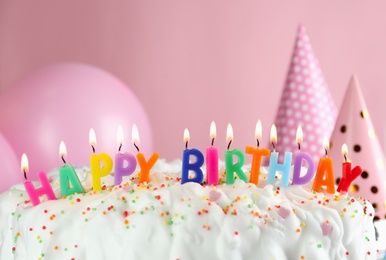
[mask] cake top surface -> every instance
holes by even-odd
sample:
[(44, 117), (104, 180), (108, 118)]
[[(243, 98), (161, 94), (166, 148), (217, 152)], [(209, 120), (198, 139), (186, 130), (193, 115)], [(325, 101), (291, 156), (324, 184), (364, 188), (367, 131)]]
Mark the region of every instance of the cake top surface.
[[(9, 191), (0, 196), (0, 219), (9, 227), (1, 230), (0, 236), (1, 258), (14, 256), (25, 257), (33, 255), (36, 259), (45, 257), (59, 259), (85, 259), (122, 258), (122, 247), (127, 246), (131, 248), (153, 248), (152, 252), (145, 250), (125, 250), (125, 256), (137, 259), (193, 259), (203, 252), (212, 259), (223, 259), (230, 256), (234, 259), (251, 259), (257, 255), (266, 259), (282, 259), (286, 257), (293, 259), (359, 259), (355, 257), (373, 259), (376, 255), (374, 229), (372, 223), (374, 209), (368, 201), (346, 195), (311, 192), (306, 185), (291, 186), (283, 188), (267, 184), (267, 170), (262, 169), (258, 186), (237, 179), (233, 185), (224, 184), (225, 175), (220, 173), (220, 184), (214, 186), (189, 182), (181, 185), (181, 161), (177, 160), (170, 163), (160, 159), (152, 169), (149, 183), (138, 184), (138, 173), (123, 179), (122, 185), (114, 186), (114, 178), (110, 175), (102, 179), (102, 190), (95, 192), (91, 190), (92, 182), (88, 166), (76, 167), (76, 171), (85, 190), (84, 194), (76, 194), (60, 198), (59, 173), (58, 169), (52, 171), (48, 174), (51, 184), (58, 199), (54, 201), (44, 201), (36, 207), (32, 206), (23, 185), (16, 185)], [(224, 164), (220, 162), (220, 169), (224, 168)], [(249, 166), (244, 166), (246, 172)]]

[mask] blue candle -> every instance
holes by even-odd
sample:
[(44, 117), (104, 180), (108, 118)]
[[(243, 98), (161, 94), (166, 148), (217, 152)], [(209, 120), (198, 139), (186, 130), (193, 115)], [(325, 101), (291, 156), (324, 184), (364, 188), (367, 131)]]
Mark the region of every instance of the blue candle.
[(277, 142), (277, 133), (275, 125), (273, 124), (271, 128), (270, 139), (273, 147), (273, 151), (270, 156), (269, 170), (268, 177), (268, 183), (273, 184), (275, 183), (275, 180), (276, 172), (281, 172), (282, 174), (281, 186), (286, 187), (284, 186), (288, 186), (289, 182), (290, 172), (292, 157), (292, 153), (290, 152), (285, 152), (283, 164), (279, 164), (278, 161), (278, 154), (275, 150), (275, 145)]
[(292, 153), (290, 152), (285, 152), (283, 164), (278, 163), (278, 152), (273, 152), (271, 153), (269, 166), (268, 183), (273, 184), (275, 183), (275, 180), (276, 172), (280, 172), (282, 173), (282, 177), (280, 185), (281, 186), (285, 187), (289, 185), (290, 175), (291, 164), (292, 158)]
[[(187, 129), (185, 129), (184, 133), (185, 149), (183, 153), (182, 168), (182, 175), (181, 184), (183, 184), (187, 182), (195, 182), (201, 184), (203, 181), (204, 176), (202, 171), (201, 168), (204, 162), (204, 157), (202, 153), (197, 149), (188, 149), (188, 144), (190, 137), (189, 138), (189, 133)], [(193, 178), (189, 178), (189, 171), (191, 171), (195, 172), (195, 176)], [(190, 157), (192, 156), (196, 157), (193, 163), (190, 162)]]

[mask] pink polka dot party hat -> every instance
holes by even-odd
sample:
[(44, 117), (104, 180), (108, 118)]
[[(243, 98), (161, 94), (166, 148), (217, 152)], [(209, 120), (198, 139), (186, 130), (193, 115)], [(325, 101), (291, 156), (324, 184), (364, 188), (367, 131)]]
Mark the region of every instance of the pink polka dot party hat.
[(359, 82), (357, 77), (353, 76), (350, 81), (331, 137), (331, 151), (328, 153), (334, 162), (334, 173), (337, 185), (342, 177), (342, 166), (341, 162), (345, 160), (342, 154), (342, 147), (345, 143), (348, 149), (346, 159), (352, 162), (352, 168), (358, 165), (362, 168), (362, 172), (352, 183), (347, 192), (353, 196), (361, 196), (369, 201), (373, 204), (375, 211), (375, 220), (382, 219), (386, 219), (386, 178), (385, 157), (375, 132), (361, 92)]
[(336, 117), (337, 111), (327, 85), (325, 81), (317, 59), (311, 46), (309, 38), (303, 25), (299, 25), (293, 53), (284, 87), (275, 121), (277, 129), (277, 142), (276, 149), (279, 153), (279, 160), (283, 159), (284, 152), (288, 151), (292, 152), (297, 149), (296, 138), (296, 131), (299, 125), (303, 128), (303, 142), (301, 148), (302, 151), (310, 154), (316, 163), (323, 154), (324, 150), (322, 145), (324, 136), (329, 137), (333, 129)]

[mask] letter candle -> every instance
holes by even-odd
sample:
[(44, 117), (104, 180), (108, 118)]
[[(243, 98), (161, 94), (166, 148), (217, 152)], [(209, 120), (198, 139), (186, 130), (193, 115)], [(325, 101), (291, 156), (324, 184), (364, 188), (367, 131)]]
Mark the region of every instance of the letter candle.
[(28, 159), (25, 153), (24, 152), (21, 158), (21, 170), (24, 174), (25, 182), (24, 181), (24, 186), (30, 198), (32, 205), (35, 206), (39, 204), (40, 202), (40, 196), (46, 195), (48, 200), (56, 200), (56, 198), (48, 179), (44, 171), (38, 173), (38, 177), (40, 181), (41, 185), (41, 187), (35, 189), (35, 188), (32, 182), (30, 182), (27, 178), (27, 174), (29, 167), (28, 163)]
[[(297, 129), (296, 137), (296, 141), (298, 145), (298, 149), (299, 151), (296, 156), (295, 159), (294, 164), (293, 177), (292, 181), (295, 185), (308, 183), (313, 178), (314, 174), (315, 167), (314, 164), (312, 157), (307, 153), (303, 152), (300, 151), (301, 145), (303, 141), (303, 132), (301, 126), (299, 125)], [(304, 161), (306, 161), (308, 165), (307, 172), (302, 176), (300, 176), (302, 163)]]
[[(184, 135), (185, 149), (183, 152), (182, 169), (181, 184), (183, 184), (187, 182), (195, 182), (201, 184), (204, 178), (203, 173), (200, 167), (203, 165), (204, 161), (204, 157), (202, 153), (197, 149), (193, 148), (194, 149), (188, 149), (188, 142), (190, 141), (190, 137), (188, 129), (184, 129)], [(193, 171), (196, 175), (192, 178), (189, 178), (189, 171)], [(190, 162), (190, 156), (194, 156), (195, 157), (195, 161), (194, 162)]]
[(149, 183), (150, 179), (149, 174), (150, 176), (150, 171), (159, 158), (160, 157), (158, 153), (153, 152), (153, 153), (147, 162), (144, 154), (140, 152), (139, 145), (140, 141), (138, 129), (136, 125), (134, 124), (132, 128), (132, 140), (133, 144), (137, 150), (137, 152), (138, 152), (136, 157), (138, 161), (139, 167), (140, 165), (139, 179), (139, 183)]
[(66, 157), (67, 153), (65, 144), (62, 140), (59, 147), (59, 155), (61, 158), (64, 164), (63, 166), (59, 168), (60, 178), (60, 183), (61, 195), (64, 196), (68, 196), (75, 193), (83, 193), (84, 191), (83, 187), (72, 165), (67, 165), (67, 164), (64, 158)]
[[(242, 170), (242, 166), (244, 165), (245, 159), (244, 155), (241, 150), (238, 149), (230, 150), (230, 146), (233, 140), (233, 130), (231, 124), (228, 124), (227, 129), (226, 141), (228, 144), (227, 149), (225, 152), (226, 174), (226, 183), (229, 184), (234, 184), (235, 179), (234, 174), (235, 173), (237, 174), (239, 178), (246, 182), (248, 181), (248, 179), (244, 172)], [(235, 164), (233, 161), (233, 156), (236, 156), (238, 160)]]
[(351, 171), (351, 163), (347, 158), (348, 151), (347, 146), (348, 145), (344, 144), (342, 146), (342, 154), (344, 157), (344, 161), (342, 164), (342, 178), (338, 186), (337, 191), (341, 193), (347, 193), (350, 186), (353, 180), (359, 176), (362, 172), (362, 168), (359, 166), (355, 166)]
[(252, 160), (250, 178), (250, 182), (255, 184), (257, 185), (259, 181), (259, 180), (261, 161), (262, 156), (269, 156), (270, 154), (270, 150), (266, 148), (264, 148), (260, 149), (259, 146), (260, 142), (259, 141), (262, 137), (262, 127), (261, 122), (259, 119), (256, 124), (255, 132), (255, 136), (257, 144), (257, 148), (255, 148), (251, 146), (247, 146), (245, 152), (248, 154), (252, 154)]
[[(89, 134), (89, 141), (91, 148), (92, 146), (93, 153), (90, 157), (90, 164), (92, 176), (93, 191), (97, 191), (101, 190), (101, 177), (107, 176), (111, 171), (113, 166), (113, 162), (111, 158), (108, 154), (102, 152), (98, 156), (95, 152), (96, 140), (96, 136), (94, 131), (91, 127)], [(101, 168), (101, 163), (103, 163), (103, 165)]]
[(125, 153), (121, 153), (121, 149), (123, 144), (124, 139), (123, 136), (123, 130), (121, 126), (119, 126), (117, 132), (117, 142), (119, 146), (118, 151), (118, 152), (115, 157), (114, 172), (114, 185), (116, 186), (121, 184), (123, 176), (129, 176), (135, 171), (137, 164), (136, 160), (133, 154), (127, 152)]
[(313, 185), (312, 190), (316, 192), (320, 192), (322, 186), (326, 186), (327, 190), (327, 193), (334, 194), (335, 192), (334, 180), (334, 176), (332, 160), (331, 158), (328, 158), (329, 141), (326, 136), (325, 138), (324, 136), (323, 142), (323, 146), (325, 150), (325, 156), (324, 158), (320, 158), (315, 177)]
[(275, 151), (277, 140), (277, 135), (276, 126), (273, 124), (271, 128), (270, 136), (270, 140), (272, 144), (273, 148), (273, 152), (271, 152), (270, 159), (269, 168), (268, 179), (268, 183), (273, 184), (275, 183), (276, 173), (277, 171), (282, 172), (281, 184), (279, 185), (284, 187), (289, 185), (290, 170), (291, 168), (292, 153), (290, 152), (285, 152), (283, 164), (279, 164), (278, 161), (278, 152)]
[(210, 126), (210, 132), (211, 146), (206, 149), (206, 170), (207, 184), (210, 185), (217, 185), (219, 180), (218, 171), (218, 149), (214, 147), (214, 143), (216, 136), (216, 126), (214, 122), (213, 120)]

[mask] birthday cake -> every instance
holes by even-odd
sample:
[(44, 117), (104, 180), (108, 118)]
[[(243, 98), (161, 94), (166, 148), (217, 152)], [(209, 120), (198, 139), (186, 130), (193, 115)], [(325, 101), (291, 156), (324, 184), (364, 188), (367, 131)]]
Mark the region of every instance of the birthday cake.
[[(58, 200), (49, 200), (43, 195), (39, 205), (33, 206), (23, 185), (16, 185), (0, 196), (0, 259), (140, 259), (171, 259), (175, 260), (204, 259), (376, 259), (375, 232), (373, 223), (374, 211), (372, 204), (363, 199), (344, 195), (310, 191), (310, 185), (291, 185), (285, 187), (269, 184), (267, 180), (268, 169), (262, 167), (258, 185), (236, 178), (233, 185), (225, 184), (224, 163), (220, 162), (220, 182), (216, 185), (209, 185), (192, 182), (181, 183), (181, 160), (168, 163), (159, 159), (150, 172), (150, 182), (139, 184), (137, 172), (123, 179), (122, 184), (114, 186), (114, 178), (112, 174), (102, 178), (101, 191), (92, 191), (92, 180), (89, 167), (76, 167), (76, 171), (85, 192), (62, 197), (60, 193), (59, 170), (52, 170), (47, 176)], [(251, 168), (244, 165), (243, 169), (247, 174)]]

